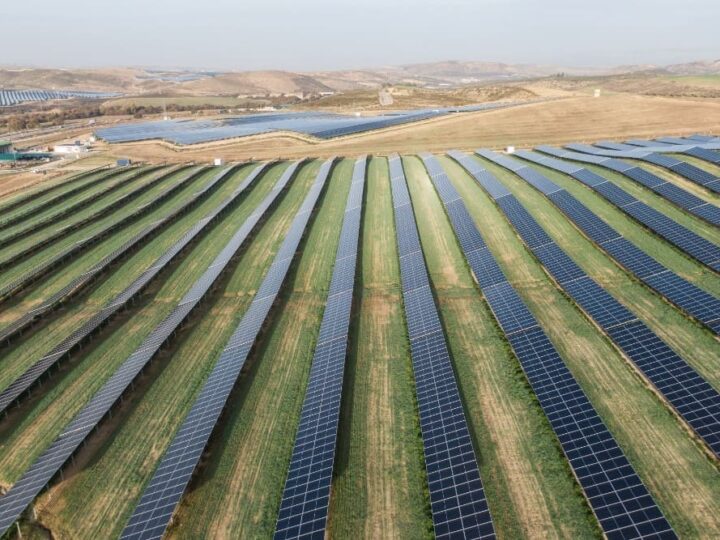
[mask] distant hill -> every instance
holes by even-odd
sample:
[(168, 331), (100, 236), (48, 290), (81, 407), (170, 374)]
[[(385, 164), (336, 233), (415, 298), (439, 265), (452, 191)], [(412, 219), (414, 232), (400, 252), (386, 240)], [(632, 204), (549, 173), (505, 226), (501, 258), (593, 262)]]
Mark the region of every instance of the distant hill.
[(0, 68), (0, 88), (78, 90), (113, 92), (152, 95), (164, 94), (201, 95), (229, 95), (315, 94), (333, 91), (343, 92), (373, 89), (388, 85), (413, 85), (421, 87), (452, 87), (548, 77), (560, 73), (571, 76), (610, 76), (634, 74), (653, 75), (720, 75), (720, 60), (691, 62), (666, 66), (640, 65), (618, 66), (610, 69), (567, 67), (557, 65), (511, 64), (493, 62), (449, 60), (445, 61), (353, 70), (345, 70), (299, 73), (284, 71), (211, 72), (204, 71), (127, 68), (81, 69)]

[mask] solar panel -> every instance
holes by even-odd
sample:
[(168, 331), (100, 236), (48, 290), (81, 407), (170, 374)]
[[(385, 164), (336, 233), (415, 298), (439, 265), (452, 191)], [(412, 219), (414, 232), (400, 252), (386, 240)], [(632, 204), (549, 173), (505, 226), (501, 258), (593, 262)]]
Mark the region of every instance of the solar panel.
[[(603, 531), (608, 538), (645, 538), (655, 533), (660, 537), (675, 538), (675, 534), (619, 447), (552, 344), (510, 283), (505, 281), (490, 287), (481, 287), (482, 292), (521, 365), (549, 421)], [(622, 320), (625, 313), (598, 299), (593, 309), (610, 321)], [(530, 215), (520, 216), (525, 210), (520, 205), (511, 207), (513, 219), (522, 223), (521, 227), (526, 233), (531, 227), (540, 228)], [(571, 268), (562, 277), (564, 284), (576, 284), (586, 278), (567, 280), (567, 276), (579, 271)], [(490, 183), (500, 184), (496, 179), (485, 176), (482, 185)], [(452, 156), (462, 164), (466, 159), (456, 153)], [(537, 231), (527, 236), (533, 241), (541, 235)], [(506, 195), (495, 201), (499, 203), (514, 196)], [(435, 160), (435, 157), (424, 157), (425, 161)], [(542, 251), (548, 243), (538, 246)], [(570, 265), (574, 265), (570, 259), (565, 258)]]
[[(665, 298), (717, 334), (720, 321), (720, 300), (675, 274), (627, 240), (569, 193), (544, 177), (541, 192), (550, 191), (549, 199), (586, 235), (619, 264)], [(517, 169), (518, 160), (506, 157), (502, 160), (497, 159), (499, 155), (489, 151), (481, 151), (484, 157), (501, 165), (509, 160), (515, 162), (513, 166)], [(524, 154), (552, 168), (552, 164), (540, 159), (539, 154)], [(662, 279), (656, 279), (652, 277), (661, 274), (668, 277)], [(551, 147), (542, 147), (549, 152), (555, 152)], [(527, 182), (537, 187), (534, 181)]]
[(356, 266), (358, 241), (360, 230), (361, 204), (365, 180), (366, 158), (360, 158), (355, 164), (336, 256), (332, 280), (316, 346), (289, 469), (284, 488), (274, 536), (277, 540), (325, 534), (342, 394), (342, 389)]
[(31, 465), (20, 478), (0, 500), (0, 535), (8, 529), (45, 486), (61, 469), (63, 465), (104, 417), (137, 376), (201, 300), (248, 238), (272, 203), (289, 182), (300, 162), (296, 162), (288, 168), (258, 207), (236, 231), (219, 255), (208, 265), (206, 270), (167, 317), (155, 327), (139, 347), (132, 353), (64, 428), (55, 440)]
[[(720, 208), (707, 202), (688, 191), (640, 167), (628, 164), (619, 160), (602, 156), (592, 156), (576, 152), (559, 150), (546, 146), (542, 146), (537, 148), (544, 153), (567, 159), (577, 160), (591, 163), (618, 172), (633, 181), (640, 184), (692, 214), (715, 225), (720, 225)], [(576, 173), (573, 176), (601, 192), (612, 202), (618, 206), (622, 206), (636, 200), (623, 191), (610, 188), (614, 184), (589, 183), (580, 175)], [(707, 152), (711, 151), (694, 148), (692, 150)]]
[[(35, 362), (22, 374), (0, 392), (0, 412), (4, 411), (38, 381), (48, 370), (82, 343), (104, 323), (144, 289), (151, 280), (155, 277), (191, 242), (235, 202), (255, 181), (265, 169), (268, 164), (260, 164), (248, 175), (237, 189), (219, 205), (204, 217), (199, 220), (176, 242), (171, 246), (125, 289), (75, 331), (63, 340), (53, 349)], [(67, 291), (74, 291), (103, 268), (114, 261), (128, 249), (137, 244), (141, 243), (196, 205), (206, 196), (228, 178), (236, 165), (222, 170), (212, 178), (210, 182), (178, 208), (163, 218), (144, 229), (119, 249), (110, 254), (90, 271), (74, 281), (49, 300), (58, 302)], [(38, 311), (42, 313), (51, 302), (45, 302)], [(28, 316), (37, 316), (35, 310)], [(20, 324), (14, 324), (16, 331)]]
[[(188, 484), (242, 369), (284, 282), (312, 212), (331, 172), (335, 159), (331, 158), (322, 164), (314, 182), (297, 212), (283, 242), (250, 305), (214, 365), (192, 406), (163, 456), (150, 481), (145, 487), (143, 493), (121, 535), (123, 539), (138, 539), (161, 538)], [(291, 178), (287, 172), (259, 207), (267, 209)], [(313, 505), (319, 501), (315, 497)]]
[[(410, 344), (430, 497), (433, 525), (436, 538), (494, 538), (495, 534), (458, 388), (444, 334), (434, 301), (418, 235), (415, 219), (400, 158), (395, 154), (389, 158), (389, 163), (397, 239), (400, 259), (404, 306)], [(449, 197), (454, 197), (454, 189), (449, 183), (442, 185)]]
[[(643, 225), (675, 246), (688, 255), (716, 271), (720, 271), (720, 247), (674, 221), (643, 202), (639, 201), (617, 186), (608, 182), (604, 184), (596, 184), (588, 183), (585, 177), (579, 177), (574, 173), (569, 176), (577, 179), (618, 206), (623, 211), (633, 217)], [(561, 160), (534, 152), (520, 150), (516, 154), (526, 160), (560, 171)], [(568, 145), (572, 146), (584, 146), (582, 145)]]

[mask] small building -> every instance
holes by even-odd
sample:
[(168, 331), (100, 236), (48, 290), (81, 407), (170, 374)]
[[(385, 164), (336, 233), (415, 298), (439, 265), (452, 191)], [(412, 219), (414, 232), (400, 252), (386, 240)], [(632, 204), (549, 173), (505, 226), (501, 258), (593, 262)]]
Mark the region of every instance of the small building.
[(507, 146), (505, 151), (506, 151), (507, 154), (513, 154), (515, 151), (515, 146)]
[(214, 160), (213, 164), (216, 166), (220, 166), (224, 165), (225, 162), (223, 158), (214, 158)]
[(88, 147), (82, 144), (78, 141), (71, 144), (65, 144), (55, 145), (53, 150), (55, 154), (79, 154), (88, 152)]
[(116, 162), (116, 166), (119, 167), (127, 167), (131, 165), (132, 163), (130, 159), (126, 158), (121, 158), (123, 159), (118, 159)]
[(0, 154), (9, 153), (13, 152), (12, 151), (12, 144), (10, 141), (0, 140)]

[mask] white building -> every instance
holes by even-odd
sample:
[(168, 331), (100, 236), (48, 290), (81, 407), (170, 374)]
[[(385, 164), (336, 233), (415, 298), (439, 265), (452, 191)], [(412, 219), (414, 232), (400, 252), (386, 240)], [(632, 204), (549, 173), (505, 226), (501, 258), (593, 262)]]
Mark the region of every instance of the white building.
[(87, 153), (89, 149), (86, 145), (81, 144), (78, 142), (74, 142), (76, 143), (55, 145), (53, 151), (56, 154), (78, 154)]

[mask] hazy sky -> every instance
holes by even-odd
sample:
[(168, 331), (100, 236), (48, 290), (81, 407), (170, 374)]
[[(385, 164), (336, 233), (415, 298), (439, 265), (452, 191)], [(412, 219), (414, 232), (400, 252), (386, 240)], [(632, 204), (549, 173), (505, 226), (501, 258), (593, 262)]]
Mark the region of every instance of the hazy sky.
[(5, 2), (0, 12), (0, 64), (72, 67), (120, 65), (236, 69), (268, 69), (311, 70), (368, 67), (449, 59), (598, 66), (643, 63), (673, 63), (691, 60), (720, 58), (720, 0), (359, 0), (351, 2), (344, 0), (145, 0), (17, 0)]

